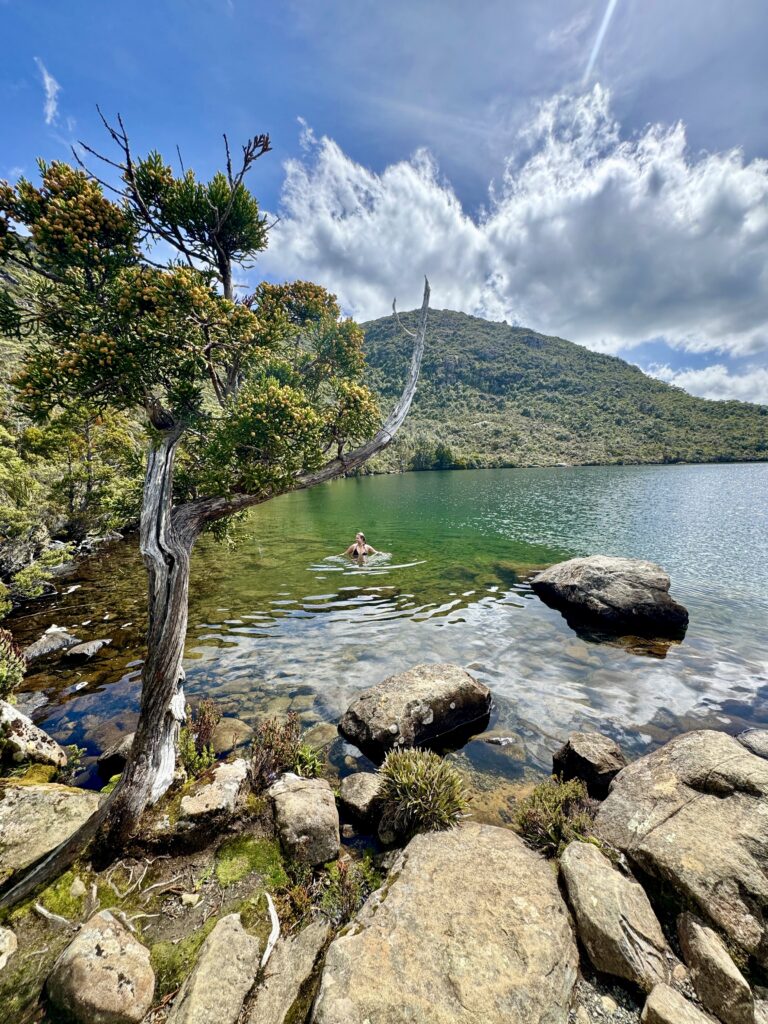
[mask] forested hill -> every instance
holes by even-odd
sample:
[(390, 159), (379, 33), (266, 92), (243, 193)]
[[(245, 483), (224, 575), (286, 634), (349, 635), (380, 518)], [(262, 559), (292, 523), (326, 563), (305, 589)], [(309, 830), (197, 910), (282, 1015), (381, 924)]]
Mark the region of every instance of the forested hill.
[[(768, 407), (733, 401), (708, 401), (649, 377), (623, 360), (594, 352), (566, 340), (448, 310), (431, 311), (422, 372), (413, 408), (397, 441), (379, 460), (378, 468), (387, 469), (606, 463), (641, 463), (760, 460), (768, 459)], [(364, 324), (370, 379), (381, 394), (384, 407), (399, 393), (409, 359), (410, 342), (388, 317)], [(414, 328), (417, 314), (413, 312), (402, 315), (404, 325)]]

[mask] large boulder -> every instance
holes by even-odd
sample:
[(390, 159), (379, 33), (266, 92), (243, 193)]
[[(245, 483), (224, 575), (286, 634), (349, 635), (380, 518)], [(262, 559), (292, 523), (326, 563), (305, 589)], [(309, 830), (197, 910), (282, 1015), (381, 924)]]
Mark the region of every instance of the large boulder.
[(704, 730), (685, 734), (625, 767), (613, 781), (610, 793), (598, 809), (595, 828), (600, 836), (626, 854), (641, 870), (672, 885), (741, 948), (768, 967), (768, 761), (752, 753), (732, 737), (720, 732)]
[(249, 767), (244, 759), (238, 759), (230, 763), (222, 763), (217, 765), (210, 778), (206, 778), (197, 783), (191, 792), (183, 797), (180, 804), (180, 821), (189, 823), (228, 815), (234, 813), (238, 800), (246, 788)]
[(293, 1024), (297, 1021), (305, 1021), (317, 982), (318, 964), (331, 933), (331, 927), (326, 920), (316, 920), (294, 936), (279, 939), (269, 960), (262, 982), (254, 994), (244, 1024)]
[(87, 1024), (139, 1024), (152, 1005), (155, 981), (148, 949), (139, 942), (107, 911), (101, 911), (88, 921), (58, 958), (46, 983), (47, 995), (53, 1005), (70, 1019)]
[(99, 806), (99, 794), (90, 791), (54, 784), (24, 785), (5, 784), (0, 790), (0, 885), (17, 872), (24, 869), (49, 852), (75, 832)]
[(714, 1014), (724, 1024), (755, 1024), (755, 1008), (753, 996), (748, 983), (735, 964), (720, 937), (692, 914), (684, 912), (678, 920), (678, 934), (684, 958), (691, 972), (691, 980), (697, 995), (705, 1008)]
[(688, 622), (688, 611), (669, 595), (670, 578), (657, 564), (642, 560), (596, 555), (584, 558), (575, 558), (552, 566), (531, 578), (531, 588), (547, 603), (561, 610), (568, 619), (592, 621), (613, 631), (644, 635), (677, 637), (686, 630)]
[(42, 658), (73, 648), (79, 644), (80, 640), (72, 635), (67, 630), (53, 625), (39, 639), (24, 649), (23, 656), (27, 663), (31, 663)]
[(508, 829), (468, 822), (448, 832), (418, 835), (397, 858), (384, 886), (370, 897), (349, 929), (337, 937), (329, 948), (312, 1019), (315, 1024), (412, 1024), (423, 1021), (444, 1024), (565, 1024), (579, 957), (571, 924), (551, 866)]
[(322, 779), (305, 779), (288, 772), (269, 788), (268, 794), (273, 800), (277, 829), (284, 852), (301, 863), (313, 866), (335, 859), (338, 855), (340, 843), (339, 818), (333, 793), (328, 782)]
[(202, 945), (195, 967), (184, 983), (167, 1019), (167, 1024), (235, 1024), (239, 1017), (246, 996), (254, 984), (260, 965), (260, 941), (245, 931), (239, 914), (230, 914), (220, 919)]
[(630, 980), (648, 993), (656, 984), (670, 980), (672, 955), (646, 894), (637, 881), (622, 874), (595, 845), (576, 841), (569, 844), (561, 859), (560, 868), (565, 884), (570, 905), (576, 920), (579, 935), (596, 970)]
[(60, 745), (11, 704), (0, 699), (0, 759), (8, 759), (18, 763), (28, 761), (62, 767), (67, 764), (67, 755)]
[(98, 770), (102, 777), (109, 779), (123, 771), (130, 755), (133, 743), (135, 732), (130, 732), (105, 749), (97, 759)]
[(666, 984), (660, 984), (653, 989), (646, 1002), (642, 1012), (641, 1019), (642, 1024), (715, 1024), (711, 1017), (705, 1014), (681, 995), (678, 991)]
[(431, 746), (453, 733), (473, 728), (479, 732), (487, 723), (491, 706), (491, 691), (459, 667), (451, 664), (430, 664), (418, 666), (398, 675), (392, 676), (360, 694), (347, 710), (339, 723), (339, 732), (366, 753), (379, 761), (394, 746)]
[(621, 769), (626, 766), (627, 760), (620, 747), (608, 737), (596, 732), (574, 732), (569, 735), (567, 742), (553, 755), (553, 774), (560, 776), (566, 781), (575, 778), (584, 781), (591, 796), (597, 799), (606, 797), (611, 782)]

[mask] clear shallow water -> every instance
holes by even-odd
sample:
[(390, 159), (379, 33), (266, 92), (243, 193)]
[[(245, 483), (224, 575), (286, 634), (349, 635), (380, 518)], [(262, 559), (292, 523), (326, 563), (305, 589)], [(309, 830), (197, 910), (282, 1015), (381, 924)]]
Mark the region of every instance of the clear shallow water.
[[(549, 768), (551, 753), (573, 727), (599, 727), (635, 753), (684, 729), (706, 725), (734, 730), (768, 717), (768, 464), (650, 467), (615, 467), (427, 473), (346, 480), (277, 499), (253, 511), (238, 529), (238, 546), (231, 551), (205, 538), (194, 552), (186, 665), (188, 694), (215, 696), (227, 713), (253, 723), (265, 714), (297, 710), (307, 728), (335, 722), (357, 691), (418, 662), (453, 661), (490, 685), (496, 702), (491, 727), (519, 741), (503, 749), (474, 741), (460, 757), (493, 782)], [(39, 670), (29, 676), (29, 687), (50, 699), (34, 716), (62, 742), (79, 742), (92, 756), (135, 722), (145, 612), (143, 568), (134, 542), (126, 541), (87, 563), (62, 586), (79, 588), (14, 618), (10, 628), (27, 643), (54, 621), (87, 639), (108, 635), (114, 642), (96, 661), (80, 669)], [(692, 623), (682, 644), (662, 644), (579, 636), (533, 595), (525, 580), (532, 570), (570, 556), (597, 552), (648, 558), (662, 564), (672, 576), (672, 593), (689, 608)], [(364, 529), (370, 544), (389, 552), (361, 567), (337, 555)], [(336, 761), (356, 752), (337, 743)]]

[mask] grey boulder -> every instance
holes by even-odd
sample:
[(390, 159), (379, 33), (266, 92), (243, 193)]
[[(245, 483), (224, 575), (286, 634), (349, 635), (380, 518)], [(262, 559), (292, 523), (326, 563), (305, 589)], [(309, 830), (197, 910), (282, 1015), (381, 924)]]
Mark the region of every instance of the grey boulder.
[(569, 844), (561, 858), (560, 869), (567, 890), (568, 900), (577, 923), (578, 933), (596, 970), (632, 981), (648, 993), (656, 984), (669, 980), (671, 952), (645, 892), (637, 881), (622, 874), (594, 844), (575, 841)]
[(748, 983), (736, 966), (719, 936), (691, 913), (683, 913), (678, 920), (678, 934), (685, 961), (690, 969), (691, 980), (697, 995), (704, 1007), (715, 1015), (724, 1024), (755, 1024), (755, 1008), (753, 996)]
[(98, 770), (103, 777), (109, 779), (123, 771), (130, 755), (134, 738), (136, 732), (130, 732), (114, 743), (102, 752), (97, 759)]
[(450, 664), (430, 664), (415, 667), (403, 673), (389, 677), (359, 695), (346, 711), (339, 724), (339, 733), (378, 761), (393, 747), (431, 746), (459, 731), (474, 728), (480, 732), (487, 722), (491, 706), (491, 691), (458, 666)]
[(339, 818), (332, 790), (327, 780), (302, 778), (287, 772), (267, 791), (273, 802), (278, 833), (284, 852), (301, 863), (313, 866), (335, 859), (338, 855), (340, 843)]
[(94, 640), (79, 644), (67, 650), (65, 654), (66, 658), (75, 661), (88, 661), (101, 651), (106, 646), (112, 643), (111, 638)]
[(239, 799), (245, 790), (248, 776), (248, 767), (245, 759), (238, 759), (229, 763), (221, 763), (216, 766), (210, 779), (205, 778), (196, 784), (191, 793), (185, 795), (180, 802), (180, 822), (192, 822), (210, 819), (234, 813)]
[(319, 920), (310, 924), (296, 935), (279, 939), (268, 962), (263, 981), (255, 991), (244, 1024), (291, 1024), (305, 1019), (318, 980), (318, 966), (331, 933), (331, 927), (327, 921)]
[(565, 1024), (579, 959), (569, 916), (550, 865), (530, 849), (510, 830), (468, 822), (448, 832), (417, 835), (397, 858), (383, 887), (370, 897), (353, 923), (330, 944), (312, 1017), (313, 1024), (413, 1024), (420, 1021), (443, 1024)]
[(27, 761), (63, 767), (67, 764), (67, 755), (60, 745), (15, 707), (0, 699), (0, 735), (3, 741), (2, 755), (17, 763)]
[(569, 735), (567, 742), (553, 755), (553, 774), (560, 776), (566, 781), (575, 778), (582, 780), (586, 785), (590, 796), (600, 800), (606, 796), (611, 782), (622, 768), (626, 766), (627, 760), (620, 747), (608, 737), (596, 732), (574, 732)]
[(44, 657), (70, 649), (78, 645), (81, 641), (62, 628), (52, 626), (36, 641), (23, 650), (23, 656), (27, 663), (31, 663)]
[(658, 565), (643, 560), (596, 555), (584, 558), (575, 558), (552, 566), (531, 578), (531, 588), (547, 603), (562, 610), (566, 616), (595, 622), (612, 630), (659, 636), (676, 636), (685, 631), (688, 623), (688, 611), (669, 595), (670, 578)]
[(671, 885), (745, 952), (754, 956), (765, 967), (768, 961), (768, 761), (752, 753), (730, 735), (704, 729), (678, 736), (661, 748), (629, 764), (615, 779), (608, 796), (598, 809), (595, 824), (598, 835), (627, 855), (642, 871)]
[(260, 942), (243, 929), (240, 915), (235, 913), (221, 918), (203, 943), (195, 967), (182, 986), (167, 1020), (167, 1024), (235, 1024), (239, 1017), (246, 996), (254, 984), (259, 969)]
[(155, 981), (148, 949), (139, 942), (107, 911), (101, 911), (87, 922), (58, 958), (46, 983), (48, 998), (61, 1012), (83, 1024), (139, 1024), (152, 1005)]
[(363, 823), (369, 823), (375, 817), (382, 783), (381, 777), (373, 772), (357, 772), (347, 776), (341, 780), (339, 791), (339, 799), (342, 807), (350, 816)]

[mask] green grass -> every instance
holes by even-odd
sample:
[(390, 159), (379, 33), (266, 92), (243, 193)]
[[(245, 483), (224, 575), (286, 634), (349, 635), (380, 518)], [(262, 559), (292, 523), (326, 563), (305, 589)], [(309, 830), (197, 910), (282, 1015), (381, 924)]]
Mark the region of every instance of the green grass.
[(221, 887), (227, 887), (236, 883), (253, 873), (259, 873), (263, 878), (265, 887), (270, 890), (275, 890), (287, 884), (288, 880), (283, 864), (279, 843), (273, 840), (259, 839), (248, 836), (239, 836), (223, 843), (216, 852), (215, 875)]

